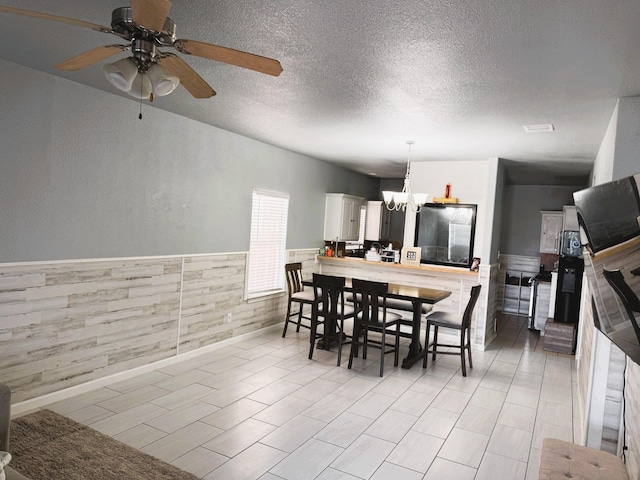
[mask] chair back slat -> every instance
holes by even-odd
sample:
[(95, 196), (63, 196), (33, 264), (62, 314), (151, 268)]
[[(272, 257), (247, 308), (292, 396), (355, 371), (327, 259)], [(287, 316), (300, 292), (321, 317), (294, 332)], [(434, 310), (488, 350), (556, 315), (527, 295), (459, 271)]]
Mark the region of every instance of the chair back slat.
[(469, 327), (471, 323), (472, 315), (480, 293), (481, 285), (476, 285), (471, 288), (470, 298), (465, 309), (462, 320), (463, 330)]
[[(386, 319), (386, 303), (388, 288), (388, 283), (370, 281), (357, 279), (352, 279), (352, 285), (355, 299), (358, 305), (358, 310), (361, 311), (362, 319), (365, 323), (383, 323)], [(379, 317), (382, 312), (382, 318)]]
[(345, 277), (340, 277), (313, 273), (313, 278), (314, 294), (317, 305), (321, 305), (323, 316), (328, 317), (337, 318), (344, 309), (344, 298), (343, 294), (345, 285)]
[(285, 265), (285, 269), (287, 281), (288, 294), (290, 296), (295, 293), (299, 292), (303, 290), (302, 277), (302, 265), (299, 261), (295, 263), (290, 263)]

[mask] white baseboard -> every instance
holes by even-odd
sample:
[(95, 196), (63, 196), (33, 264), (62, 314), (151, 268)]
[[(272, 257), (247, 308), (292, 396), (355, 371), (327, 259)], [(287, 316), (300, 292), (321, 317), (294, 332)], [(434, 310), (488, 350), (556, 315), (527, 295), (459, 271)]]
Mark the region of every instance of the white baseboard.
[(132, 369), (61, 390), (12, 404), (11, 411), (11, 416), (18, 416), (38, 409), (52, 403), (56, 402), (106, 386), (146, 373), (189, 359), (235, 344), (247, 339), (257, 337), (263, 334), (282, 330), (282, 323), (271, 326), (234, 337), (188, 352)]

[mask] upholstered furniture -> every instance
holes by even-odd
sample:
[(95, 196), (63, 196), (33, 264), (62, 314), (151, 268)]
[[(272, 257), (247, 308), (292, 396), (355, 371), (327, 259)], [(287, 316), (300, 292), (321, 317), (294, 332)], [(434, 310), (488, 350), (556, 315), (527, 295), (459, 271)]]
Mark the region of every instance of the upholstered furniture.
[[(9, 442), (10, 424), (11, 400), (11, 392), (8, 386), (0, 383), (0, 451), (10, 452)], [(11, 468), (11, 466), (7, 466), (3, 468), (7, 480), (26, 480), (28, 479)]]
[(623, 461), (615, 455), (595, 449), (552, 438), (545, 438), (543, 441), (539, 471), (539, 480), (562, 480), (572, 478), (584, 480), (629, 480), (627, 470)]

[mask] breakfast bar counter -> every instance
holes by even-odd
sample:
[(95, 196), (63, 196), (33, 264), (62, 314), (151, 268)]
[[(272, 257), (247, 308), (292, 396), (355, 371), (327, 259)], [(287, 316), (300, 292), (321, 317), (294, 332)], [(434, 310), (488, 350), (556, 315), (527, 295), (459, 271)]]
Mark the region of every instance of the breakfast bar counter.
[[(319, 273), (368, 280), (451, 291), (451, 295), (434, 306), (434, 310), (439, 310), (461, 315), (468, 301), (472, 285), (479, 284), (478, 272), (473, 272), (466, 268), (432, 265), (412, 265), (370, 261), (365, 259), (352, 257), (330, 257), (318, 255), (315, 260), (319, 263)], [(472, 324), (472, 334), (475, 327), (475, 320)]]
[(473, 279), (477, 279), (478, 273), (465, 268), (425, 264), (415, 265), (396, 263), (390, 263), (379, 261), (371, 261), (363, 258), (351, 257), (331, 257), (319, 255), (315, 258), (320, 262), (321, 268), (330, 268), (334, 267), (341, 268), (352, 268), (376, 270), (387, 272), (398, 272), (408, 274), (420, 275), (427, 274), (437, 274), (468, 277)]

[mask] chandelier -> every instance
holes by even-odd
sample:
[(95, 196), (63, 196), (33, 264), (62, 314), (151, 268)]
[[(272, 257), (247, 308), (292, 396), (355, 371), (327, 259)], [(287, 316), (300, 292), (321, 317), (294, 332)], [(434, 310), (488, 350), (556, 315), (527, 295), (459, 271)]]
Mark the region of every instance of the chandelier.
[(413, 212), (420, 212), (423, 205), (427, 202), (428, 194), (426, 193), (412, 193), (410, 185), (410, 171), (411, 147), (415, 142), (409, 139), (406, 143), (408, 144), (409, 148), (406, 173), (403, 188), (401, 192), (387, 191), (383, 191), (383, 198), (387, 209), (391, 211), (405, 211), (408, 205)]

